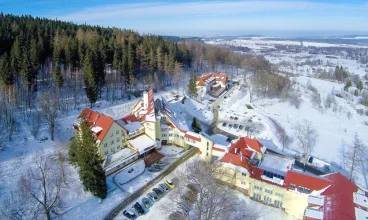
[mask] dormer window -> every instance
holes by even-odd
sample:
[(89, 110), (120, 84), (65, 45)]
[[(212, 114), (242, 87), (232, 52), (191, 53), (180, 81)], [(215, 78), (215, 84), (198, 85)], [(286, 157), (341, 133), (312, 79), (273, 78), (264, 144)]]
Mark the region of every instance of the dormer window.
[(295, 184), (290, 184), (290, 189), (295, 190), (296, 186)]

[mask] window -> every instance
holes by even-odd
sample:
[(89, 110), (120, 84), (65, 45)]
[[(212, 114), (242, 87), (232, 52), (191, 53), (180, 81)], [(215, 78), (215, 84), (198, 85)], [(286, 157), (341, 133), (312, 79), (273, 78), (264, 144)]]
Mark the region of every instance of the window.
[(105, 142), (104, 147), (107, 147), (107, 143), (106, 144)]
[(113, 148), (112, 148), (109, 150), (113, 153), (115, 153), (115, 149)]
[(262, 191), (262, 187), (256, 186), (255, 184), (254, 188), (257, 190), (258, 190)]
[(246, 173), (242, 173), (242, 176), (246, 176)]
[(114, 144), (114, 140), (111, 140), (111, 145), (113, 145)]
[(264, 196), (264, 202), (268, 204), (272, 204), (272, 199), (270, 197), (266, 196)]
[(181, 139), (184, 140), (184, 136), (181, 136)]
[(119, 142), (121, 140), (118, 138), (116, 138), (116, 142)]
[(104, 154), (105, 156), (108, 155), (108, 151), (105, 151)]
[(280, 208), (282, 207), (283, 203), (281, 201), (275, 200), (274, 202), (274, 206)]
[(241, 184), (244, 185), (247, 183), (245, 181), (241, 181)]
[(208, 152), (207, 151), (206, 156), (208, 156)]
[(168, 135), (166, 134), (162, 134), (162, 137), (166, 137)]
[(279, 193), (276, 192), (276, 194), (275, 192), (276, 196), (281, 197), (279, 198), (283, 198), (283, 194)]
[(257, 200), (261, 200), (261, 195), (256, 193), (254, 193), (254, 198)]
[(117, 145), (117, 149), (120, 149), (121, 148), (120, 145)]
[(304, 193), (308, 193), (309, 194), (310, 193), (310, 189), (308, 188), (304, 188), (306, 187), (299, 186), (298, 189), (298, 191)]
[(169, 136), (170, 137), (172, 137), (174, 135), (170, 133)]
[(111, 132), (110, 135), (110, 137), (113, 137), (113, 132)]
[(272, 190), (265, 189), (265, 192), (271, 194), (272, 194)]
[(295, 190), (296, 186), (295, 184), (290, 184), (290, 189)]
[(117, 129), (116, 134), (119, 134), (119, 130), (118, 131)]
[(125, 135), (123, 131), (122, 134), (123, 138)]

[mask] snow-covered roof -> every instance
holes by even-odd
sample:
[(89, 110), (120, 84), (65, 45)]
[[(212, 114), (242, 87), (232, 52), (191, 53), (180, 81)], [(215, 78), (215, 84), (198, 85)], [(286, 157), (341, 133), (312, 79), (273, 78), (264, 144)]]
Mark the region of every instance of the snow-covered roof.
[(265, 153), (263, 159), (259, 167), (261, 168), (265, 168), (266, 170), (270, 170), (270, 168), (274, 170), (278, 170), (281, 171), (286, 174), (287, 171), (291, 169), (293, 164), (294, 164), (294, 159), (293, 159), (286, 157), (280, 156), (275, 154)]
[(354, 197), (354, 203), (363, 207), (368, 208), (368, 199), (365, 195), (357, 194), (359, 193), (354, 193), (353, 199)]
[(356, 208), (355, 206), (355, 214), (356, 220), (364, 220), (368, 219), (368, 212), (363, 210), (359, 208)]
[(323, 206), (324, 202), (324, 197), (322, 196), (317, 196), (309, 195), (308, 199), (308, 203), (311, 204), (317, 205), (319, 206)]
[(210, 138), (215, 144), (217, 144), (225, 146), (230, 147), (230, 143), (226, 140), (228, 140), (228, 137), (221, 134), (213, 134), (215, 135), (211, 135)]
[(140, 154), (150, 149), (154, 146), (155, 146), (156, 142), (149, 137), (145, 134), (143, 134), (133, 139), (129, 140), (128, 141), (130, 145), (138, 151), (139, 151)]
[(140, 122), (130, 122), (130, 123), (122, 125), (122, 127), (128, 131), (128, 133), (131, 133), (142, 128), (143, 127)]
[(92, 127), (91, 130), (92, 132), (97, 134), (98, 133), (102, 131), (102, 128), (98, 126), (94, 127)]
[(308, 217), (316, 219), (323, 219), (323, 212), (321, 211), (309, 208), (307, 208), (305, 214), (306, 217)]

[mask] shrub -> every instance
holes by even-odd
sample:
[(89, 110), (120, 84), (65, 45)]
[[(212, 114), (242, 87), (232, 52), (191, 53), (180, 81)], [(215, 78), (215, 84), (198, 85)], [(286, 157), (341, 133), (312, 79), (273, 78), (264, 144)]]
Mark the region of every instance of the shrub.
[(249, 109), (254, 109), (250, 104), (246, 104), (246, 107)]
[(184, 96), (181, 102), (183, 103), (181, 104), (184, 104), (186, 99), (186, 96)]

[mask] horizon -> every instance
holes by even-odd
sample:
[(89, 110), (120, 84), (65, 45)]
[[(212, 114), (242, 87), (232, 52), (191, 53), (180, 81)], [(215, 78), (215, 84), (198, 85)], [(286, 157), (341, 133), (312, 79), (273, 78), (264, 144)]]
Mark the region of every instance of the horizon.
[(0, 4), (1, 11), (5, 14), (24, 15), (53, 19), (81, 24), (98, 25), (104, 27), (114, 27), (134, 30), (142, 34), (152, 34), (168, 36), (195, 37), (258, 35), (274, 37), (320, 37), (354, 35), (368, 35), (368, 31), (364, 24), (368, 23), (368, 17), (364, 15), (368, 12), (368, 2), (360, 0), (353, 1), (311, 0), (298, 1), (282, 0), (224, 1), (212, 1), (208, 0), (198, 1), (185, 0), (177, 1), (170, 0), (153, 3), (147, 0), (119, 2), (115, 0), (101, 2), (97, 0), (88, 1), (84, 0), (78, 1), (65, 0), (62, 5), (57, 2), (46, 0), (41, 0), (30, 2), (23, 0), (2, 0)]

